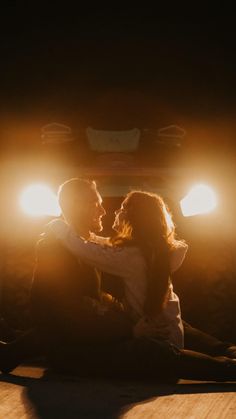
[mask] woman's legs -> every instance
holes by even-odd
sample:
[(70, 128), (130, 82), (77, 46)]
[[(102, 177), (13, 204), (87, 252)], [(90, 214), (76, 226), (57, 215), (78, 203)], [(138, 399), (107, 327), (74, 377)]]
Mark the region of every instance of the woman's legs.
[[(94, 374), (102, 376), (122, 377), (153, 379), (163, 382), (173, 379), (181, 378), (183, 379), (207, 381), (236, 381), (236, 362), (226, 357), (214, 357), (201, 353), (189, 350), (178, 350), (172, 346), (156, 340), (142, 339), (132, 339), (122, 342), (116, 342), (104, 344), (93, 343), (85, 345), (81, 344), (73, 348), (74, 357), (72, 356), (68, 365), (73, 370), (79, 374), (85, 371), (89, 374)], [(11, 343), (0, 343), (0, 370), (5, 373), (9, 372), (26, 359), (32, 358), (43, 354), (43, 349), (39, 343), (37, 337), (32, 330)], [(59, 358), (66, 371), (68, 359), (63, 352)], [(57, 348), (60, 354), (60, 344)]]
[(173, 346), (155, 339), (136, 338), (119, 344), (114, 346), (107, 352), (104, 351), (105, 358), (104, 363), (104, 371), (109, 368), (110, 375), (115, 376), (139, 379), (153, 379), (160, 382), (164, 382), (180, 378), (184, 379), (206, 381), (236, 381), (236, 362), (226, 357), (214, 357), (198, 352), (187, 350), (179, 350)]
[(177, 374), (180, 378), (185, 379), (207, 381), (236, 381), (236, 362), (226, 357), (212, 357), (208, 355), (201, 353), (189, 350), (181, 350), (176, 364), (177, 370)]
[[(229, 356), (235, 359), (236, 355), (236, 346), (233, 346), (233, 344), (228, 342), (223, 342), (216, 338), (198, 329), (193, 327), (184, 321), (183, 323), (184, 327), (184, 336), (185, 346), (184, 344), (185, 349), (199, 352), (213, 356)], [(235, 357), (232, 352), (232, 356), (230, 356), (230, 352), (228, 352), (229, 348), (234, 348), (235, 352)]]

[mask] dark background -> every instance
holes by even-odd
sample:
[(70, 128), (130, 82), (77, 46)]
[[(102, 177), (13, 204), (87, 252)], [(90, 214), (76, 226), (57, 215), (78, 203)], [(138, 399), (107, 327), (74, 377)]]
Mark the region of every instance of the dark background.
[[(156, 127), (172, 121), (181, 124), (187, 124), (193, 137), (196, 127), (211, 125), (212, 129), (218, 125), (234, 126), (235, 102), (235, 28), (232, 11), (214, 7), (208, 14), (206, 10), (194, 10), (190, 15), (180, 8), (176, 10), (171, 7), (165, 13), (146, 7), (91, 6), (87, 8), (83, 5), (71, 6), (70, 2), (65, 4), (18, 1), (4, 4), (1, 11), (1, 114), (5, 124), (14, 117), (38, 122), (59, 119), (72, 124), (74, 127), (91, 125), (98, 128)], [(226, 140), (233, 144), (233, 138)], [(189, 138), (190, 143), (197, 140)], [(207, 140), (214, 143), (213, 138)]]

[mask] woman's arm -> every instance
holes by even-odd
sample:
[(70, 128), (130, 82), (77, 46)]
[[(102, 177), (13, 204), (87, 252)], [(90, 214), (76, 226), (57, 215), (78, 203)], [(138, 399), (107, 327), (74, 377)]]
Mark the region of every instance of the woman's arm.
[(47, 227), (47, 232), (52, 233), (56, 239), (60, 240), (65, 247), (73, 254), (87, 263), (87, 264), (92, 265), (101, 270), (110, 274), (123, 277), (135, 269), (135, 262), (134, 258), (137, 254), (138, 249), (135, 248), (121, 247), (116, 248), (99, 244), (84, 240), (75, 233), (73, 229), (62, 220), (57, 219), (49, 223)]

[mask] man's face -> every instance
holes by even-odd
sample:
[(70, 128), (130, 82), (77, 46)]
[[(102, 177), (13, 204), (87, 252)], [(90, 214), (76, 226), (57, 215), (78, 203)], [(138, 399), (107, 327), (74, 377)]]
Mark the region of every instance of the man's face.
[(102, 218), (106, 213), (106, 212), (102, 205), (102, 199), (100, 195), (96, 189), (92, 189), (86, 198), (83, 203), (78, 202), (78, 215), (80, 224), (83, 225), (83, 228), (91, 232), (97, 233), (102, 231), (103, 227), (102, 222)]

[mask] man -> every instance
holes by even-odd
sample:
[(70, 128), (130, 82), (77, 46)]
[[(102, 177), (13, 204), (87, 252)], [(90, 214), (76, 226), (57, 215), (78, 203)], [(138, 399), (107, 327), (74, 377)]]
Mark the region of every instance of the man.
[[(60, 341), (65, 338), (67, 342), (90, 341), (118, 340), (131, 332), (130, 324), (125, 317), (121, 305), (117, 304), (111, 296), (102, 291), (99, 272), (74, 258), (58, 241), (46, 235), (37, 244), (37, 261), (31, 293), (32, 297), (34, 317), (38, 323), (39, 327), (53, 331), (54, 339), (57, 334)], [(102, 204), (102, 199), (96, 188), (96, 183), (81, 179), (71, 179), (60, 186), (58, 194), (59, 203), (64, 217), (67, 222), (76, 232), (80, 236), (87, 240), (91, 237), (92, 232), (97, 233), (102, 230), (102, 217), (106, 214)], [(45, 303), (50, 310), (50, 320), (45, 310)]]
[[(61, 363), (62, 358), (66, 363), (66, 358), (71, 357), (64, 355), (70, 353), (78, 347), (87, 343), (101, 343), (118, 341), (131, 335), (131, 323), (125, 315), (122, 306), (112, 297), (101, 289), (100, 273), (78, 260), (65, 249), (59, 242), (48, 235), (44, 233), (37, 244), (37, 255), (31, 291), (31, 305), (34, 327), (34, 331), (26, 334), (17, 344), (17, 355), (14, 349), (9, 353), (10, 346), (3, 345), (2, 351), (8, 355), (1, 369), (5, 371), (9, 370), (26, 357), (39, 353), (44, 353), (53, 365)], [(106, 212), (102, 205), (102, 199), (97, 190), (95, 182), (83, 179), (71, 179), (60, 186), (58, 196), (63, 215), (68, 224), (81, 236), (85, 239), (89, 239), (93, 233), (99, 233), (102, 229), (102, 218)], [(18, 356), (11, 357), (11, 353)]]
[[(10, 344), (0, 344), (0, 369), (6, 373), (31, 354), (39, 352), (46, 354), (51, 366), (61, 371), (68, 371), (77, 373), (81, 375), (104, 375), (155, 378), (163, 381), (180, 377), (185, 378), (231, 380), (236, 380), (236, 366), (228, 360), (209, 357), (205, 355), (188, 351), (180, 351), (171, 345), (157, 340), (144, 338), (136, 339), (131, 338), (131, 330), (129, 321), (124, 315), (121, 307), (113, 302), (113, 298), (103, 298), (100, 281), (95, 271), (84, 264), (79, 262), (56, 241), (46, 235), (39, 242), (37, 252), (37, 261), (32, 288), (32, 309), (35, 321), (35, 330), (24, 337)], [(80, 236), (86, 239), (93, 239), (91, 232), (98, 232), (102, 230), (102, 218), (105, 213), (100, 196), (94, 182), (78, 179), (71, 179), (63, 184), (59, 190), (59, 202), (66, 220)]]

